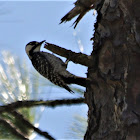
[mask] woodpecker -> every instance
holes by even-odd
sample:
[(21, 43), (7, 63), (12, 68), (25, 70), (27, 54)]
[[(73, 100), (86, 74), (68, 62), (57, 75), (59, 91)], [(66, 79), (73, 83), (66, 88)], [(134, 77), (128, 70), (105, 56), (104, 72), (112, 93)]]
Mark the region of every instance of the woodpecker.
[(72, 93), (72, 92), (75, 93), (69, 88), (68, 84), (77, 84), (85, 87), (86, 85), (86, 78), (76, 76), (72, 74), (66, 70), (67, 66), (62, 60), (54, 55), (47, 52), (40, 51), (41, 45), (46, 41), (44, 40), (40, 42), (34, 41), (28, 43), (25, 48), (27, 54), (32, 63), (32, 64), (37, 71), (43, 76), (49, 80), (54, 84), (64, 88), (68, 91)]

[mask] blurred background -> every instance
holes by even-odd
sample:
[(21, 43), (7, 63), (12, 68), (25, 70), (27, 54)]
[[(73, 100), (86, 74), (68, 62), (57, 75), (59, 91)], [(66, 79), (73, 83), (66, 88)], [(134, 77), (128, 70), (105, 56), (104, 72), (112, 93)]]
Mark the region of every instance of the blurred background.
[[(0, 4), (0, 72), (0, 103), (1, 105), (13, 102), (19, 100), (31, 100), (29, 99), (38, 100), (50, 100), (61, 99), (76, 98), (83, 97), (84, 92), (85, 88), (75, 85), (71, 85), (71, 87), (75, 92), (75, 94), (71, 94), (64, 89), (55, 86), (36, 72), (27, 56), (25, 52), (25, 45), (31, 41), (40, 41), (45, 40), (48, 42), (76, 52), (81, 52), (90, 55), (92, 48), (92, 43), (90, 39), (93, 35), (93, 26), (97, 16), (93, 16), (93, 10), (87, 13), (74, 30), (72, 25), (75, 19), (67, 23), (59, 24), (62, 17), (74, 7), (74, 1), (61, 1), (57, 0), (58, 1), (1, 1)], [(48, 132), (57, 139), (82, 139), (86, 130), (87, 122), (87, 113), (88, 109), (87, 105), (75, 105), (71, 106), (63, 106), (54, 108), (42, 107), (37, 107), (30, 109), (25, 110), (26, 117), (36, 126), (42, 130)], [(83, 66), (69, 62), (68, 66), (68, 70), (72, 73), (78, 76), (86, 77), (87, 68)], [(5, 138), (11, 138), (11, 134), (6, 134), (4, 130), (1, 125), (0, 131), (4, 133), (0, 137), (0, 139)], [(44, 139), (44, 138), (34, 133), (30, 133), (30, 139)], [(66, 59), (61, 57), (61, 59), (65, 61)], [(42, 48), (43, 51), (48, 51), (46, 50)]]

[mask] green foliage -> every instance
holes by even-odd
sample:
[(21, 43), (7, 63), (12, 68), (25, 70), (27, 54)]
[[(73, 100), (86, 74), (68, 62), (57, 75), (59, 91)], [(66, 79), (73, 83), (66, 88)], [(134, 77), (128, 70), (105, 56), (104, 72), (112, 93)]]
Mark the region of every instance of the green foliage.
[[(1, 105), (17, 101), (18, 100), (27, 100), (31, 98), (32, 92), (32, 91), (36, 91), (36, 93), (37, 93), (39, 85), (37, 82), (36, 86), (34, 86), (32, 84), (28, 69), (25, 62), (21, 62), (18, 58), (13, 57), (9, 52), (4, 51), (1, 55), (2, 60), (0, 62), (0, 103)], [(25, 136), (29, 137), (31, 133), (31, 130), (26, 127), (18, 118), (9, 113), (4, 113), (0, 115), (0, 118), (6, 120), (25, 135)], [(0, 126), (0, 139), (18, 139), (18, 137), (13, 135), (7, 127), (2, 124)], [(33, 109), (22, 108), (24, 109), (22, 109), (17, 110), (22, 114), (24, 114), (24, 117), (29, 119), (28, 120), (31, 122), (33, 122), (35, 118), (35, 115)], [(38, 81), (37, 78), (36, 81)]]
[(1, 136), (0, 134), (0, 139), (17, 139), (19, 138), (14, 135), (15, 134), (10, 133), (9, 129), (7, 128), (8, 127), (3, 124), (0, 124), (0, 132)]
[[(21, 61), (13, 56), (12, 56), (9, 52), (5, 51), (1, 53), (0, 70), (0, 104), (2, 105), (17, 101), (33, 99), (37, 99), (39, 91), (39, 86), (46, 86), (46, 79), (41, 77), (38, 73), (31, 73), (28, 68), (25, 61)], [(32, 133), (31, 129), (28, 128), (20, 119), (9, 112), (5, 112), (5, 113), (0, 114), (0, 119), (3, 119), (7, 121), (17, 130), (21, 132), (25, 136), (29, 138)], [(1, 123), (0, 124), (0, 139), (19, 139), (19, 137), (11, 132), (11, 131), (8, 127)], [(16, 110), (20, 113), (30, 122), (34, 122), (34, 121), (37, 117), (35, 115), (36, 108), (23, 108)], [(80, 117), (78, 119), (76, 116), (77, 121), (80, 119), (79, 124), (76, 120), (74, 124), (77, 122), (78, 124), (71, 126), (72, 134), (76, 137), (82, 137), (84, 134), (85, 130), (84, 126), (81, 127), (80, 122), (82, 126), (83, 124)], [(72, 87), (73, 90), (78, 93), (83, 94), (83, 90), (81, 89)], [(52, 84), (47, 82), (47, 86), (50, 87), (55, 86)], [(40, 80), (39, 80), (41, 78), (41, 83)], [(81, 129), (83, 127), (83, 130)]]

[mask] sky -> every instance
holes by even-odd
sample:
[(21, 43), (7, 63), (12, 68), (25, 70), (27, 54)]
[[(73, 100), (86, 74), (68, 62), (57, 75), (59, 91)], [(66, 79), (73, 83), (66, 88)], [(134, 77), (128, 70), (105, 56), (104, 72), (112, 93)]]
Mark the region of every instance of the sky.
[[(92, 43), (90, 39), (93, 33), (93, 24), (95, 21), (96, 16), (93, 16), (93, 10), (87, 13), (77, 26), (75, 30), (72, 26), (71, 26), (75, 19), (69, 22), (60, 24), (60, 19), (68, 12), (74, 7), (73, 1), (61, 1), (57, 0), (53, 1), (30, 1), (26, 2), (26, 0), (22, 1), (15, 1), (8, 0), (0, 2), (0, 46), (0, 51), (7, 50), (11, 52), (12, 54), (16, 56), (26, 60), (31, 69), (33, 68), (25, 52), (25, 47), (28, 42), (33, 41), (41, 41), (45, 39), (47, 42), (52, 43), (73, 51), (78, 52), (82, 52), (90, 56), (92, 49)], [(84, 115), (82, 116), (87, 116), (87, 109), (88, 109), (86, 105), (75, 105), (77, 106), (63, 107), (58, 107), (54, 109), (47, 108), (42, 114), (39, 123), (39, 128), (45, 131), (46, 130), (52, 134), (55, 138), (60, 139), (66, 138), (66, 134), (68, 130), (68, 127), (71, 122), (74, 115), (78, 113)], [(66, 90), (54, 87), (49, 95), (44, 94), (45, 88), (42, 88), (42, 91), (39, 97), (44, 100), (49, 99), (77, 98), (80, 97), (77, 93), (73, 95), (67, 92)], [(68, 66), (68, 70), (72, 73), (76, 75), (86, 77), (87, 68), (78, 64), (73, 64), (75, 63), (70, 62)], [(43, 139), (43, 137), (38, 136), (34, 139)], [(43, 49), (44, 52), (48, 50)], [(61, 58), (64, 60), (66, 58)], [(83, 89), (85, 88), (79, 87)]]

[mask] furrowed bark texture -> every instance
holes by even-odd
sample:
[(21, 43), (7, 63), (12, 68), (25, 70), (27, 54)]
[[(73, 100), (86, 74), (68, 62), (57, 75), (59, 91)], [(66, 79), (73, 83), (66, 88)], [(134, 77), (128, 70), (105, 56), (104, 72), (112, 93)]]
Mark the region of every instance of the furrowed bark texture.
[(97, 23), (95, 25), (95, 33), (93, 39), (94, 42), (93, 45), (94, 46), (92, 54), (95, 58), (95, 64), (93, 61), (93, 66), (88, 68), (88, 78), (93, 79), (93, 81), (87, 88), (87, 93), (85, 94), (86, 102), (89, 108), (88, 117), (89, 118), (87, 131), (85, 135), (85, 140), (96, 140), (100, 139), (107, 140), (140, 140), (140, 0), (103, 0), (97, 5), (96, 9), (98, 13), (97, 19)]

